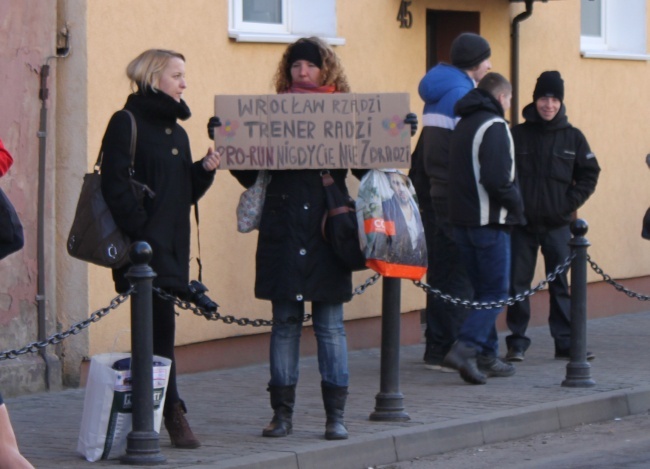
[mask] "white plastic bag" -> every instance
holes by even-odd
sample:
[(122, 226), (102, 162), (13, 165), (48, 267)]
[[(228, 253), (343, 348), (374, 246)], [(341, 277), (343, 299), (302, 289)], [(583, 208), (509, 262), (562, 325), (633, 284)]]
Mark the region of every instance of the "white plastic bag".
[[(89, 461), (118, 458), (126, 452), (126, 438), (132, 427), (131, 392), (132, 388), (130, 370), (119, 371), (112, 368), (116, 361), (130, 357), (129, 353), (109, 353), (92, 356), (85, 394), (81, 426), (78, 440), (77, 451)], [(154, 356), (154, 363), (159, 363), (163, 365), (153, 367), (154, 409), (154, 431), (159, 432), (162, 420), (162, 414), (171, 364), (171, 360), (158, 356)]]
[(409, 178), (398, 170), (382, 169), (374, 169), (367, 172), (362, 178), (356, 203), (361, 245), (366, 259), (366, 265), (384, 276), (420, 280), (427, 271), (427, 255), (423, 224), (420, 215), (413, 186)]

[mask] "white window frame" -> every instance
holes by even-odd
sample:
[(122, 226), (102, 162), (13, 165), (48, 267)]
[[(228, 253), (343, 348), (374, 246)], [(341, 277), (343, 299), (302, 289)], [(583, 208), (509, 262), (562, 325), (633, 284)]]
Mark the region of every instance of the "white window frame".
[(582, 56), (586, 58), (638, 60), (650, 60), (650, 56), (647, 52), (647, 41), (646, 0), (601, 0), (601, 35), (597, 37), (581, 35), (580, 46)]
[(256, 22), (244, 21), (243, 16), (243, 0), (239, 0), (237, 1), (231, 2), (232, 22), (235, 30), (242, 31), (248, 31), (252, 33), (273, 34), (288, 34), (290, 30), (289, 20), (291, 17), (289, 10), (291, 1), (287, 0), (281, 0), (282, 20), (279, 24), (262, 23)]
[(284, 43), (292, 43), (301, 37), (318, 36), (332, 45), (344, 45), (346, 39), (336, 36), (336, 0), (282, 0), (282, 24), (275, 25), (266, 23), (259, 23), (243, 21), (243, 0), (228, 0), (229, 16), (229, 25), (228, 32), (229, 36), (239, 42)]

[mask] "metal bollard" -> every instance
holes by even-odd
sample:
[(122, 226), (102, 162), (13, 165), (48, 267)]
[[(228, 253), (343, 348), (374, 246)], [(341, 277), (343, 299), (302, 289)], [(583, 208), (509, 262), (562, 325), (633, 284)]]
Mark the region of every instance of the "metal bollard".
[(587, 294), (587, 249), (590, 244), (584, 236), (588, 230), (588, 223), (580, 218), (571, 223), (570, 229), (573, 237), (569, 243), (572, 251), (575, 255), (571, 264), (571, 330), (570, 361), (566, 368), (566, 377), (561, 386), (568, 387), (591, 387), (596, 384), (591, 378), (590, 372), (591, 366), (586, 359), (586, 350)]
[(153, 279), (156, 275), (149, 265), (152, 257), (152, 249), (146, 242), (140, 241), (133, 244), (130, 251), (130, 258), (134, 265), (129, 270), (126, 276), (136, 287), (131, 297), (131, 337), (132, 355), (131, 359), (132, 387), (132, 430), (127, 436), (127, 443), (126, 454), (120, 458), (121, 464), (142, 465), (153, 465), (166, 463), (166, 459), (160, 452), (158, 433), (154, 431), (153, 418), (154, 413), (153, 390), (153, 337), (152, 314), (152, 285)]
[(399, 389), (399, 363), (400, 341), (400, 325), (401, 279), (383, 277), (382, 284), (382, 326), (381, 351), (380, 391), (376, 396), (376, 402), (375, 411), (370, 414), (369, 419), (373, 421), (405, 421), (410, 420), (409, 415), (404, 411), (403, 396)]

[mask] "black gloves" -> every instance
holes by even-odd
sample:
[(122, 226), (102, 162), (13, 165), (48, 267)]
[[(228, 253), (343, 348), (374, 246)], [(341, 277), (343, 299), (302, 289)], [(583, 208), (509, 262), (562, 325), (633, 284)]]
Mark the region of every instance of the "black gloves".
[[(220, 127), (222, 124), (219, 117), (214, 116), (209, 119), (207, 126), (208, 135), (210, 139), (210, 140), (214, 140), (214, 130), (216, 127)], [(417, 127), (417, 117), (416, 119), (416, 129)]]
[(411, 136), (414, 136), (417, 131), (418, 125), (418, 119), (416, 114), (412, 113), (408, 113), (405, 118), (404, 123), (409, 124), (411, 127)]

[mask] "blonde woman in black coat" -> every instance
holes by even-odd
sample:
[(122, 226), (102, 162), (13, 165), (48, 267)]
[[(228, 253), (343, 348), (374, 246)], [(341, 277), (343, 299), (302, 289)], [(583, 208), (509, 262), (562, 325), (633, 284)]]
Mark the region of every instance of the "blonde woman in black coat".
[[(210, 148), (201, 161), (193, 162), (187, 133), (176, 121), (188, 119), (192, 113), (181, 97), (186, 87), (184, 55), (173, 51), (152, 49), (139, 54), (127, 67), (127, 75), (136, 91), (128, 97), (124, 108), (134, 115), (137, 127), (134, 179), (147, 185), (156, 195), (139, 202), (132, 190), (129, 179), (131, 122), (127, 112), (119, 111), (112, 116), (103, 139), (102, 192), (118, 226), (134, 240), (143, 240), (151, 245), (153, 252), (151, 266), (157, 275), (153, 282), (155, 286), (178, 294), (186, 292), (189, 281), (190, 232), (190, 209), (212, 184), (221, 156)], [(169, 358), (172, 362), (163, 415), (173, 445), (180, 448), (196, 448), (200, 446), (185, 417), (186, 408), (178, 393), (174, 355), (175, 315), (173, 304), (153, 293), (153, 320), (154, 354)], [(129, 266), (112, 271), (118, 293), (125, 291), (129, 285), (124, 275)]]

